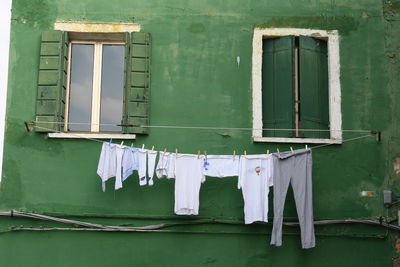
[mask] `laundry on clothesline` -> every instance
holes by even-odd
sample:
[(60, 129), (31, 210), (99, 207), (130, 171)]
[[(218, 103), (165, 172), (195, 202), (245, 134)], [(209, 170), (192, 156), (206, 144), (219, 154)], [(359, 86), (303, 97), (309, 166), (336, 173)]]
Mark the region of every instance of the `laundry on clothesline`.
[(273, 179), (272, 158), (271, 154), (261, 154), (259, 155), (252, 155), (242, 156), (240, 159), (240, 170), (238, 178), (238, 189), (242, 189), (244, 204), (245, 224), (249, 224), (258, 221), (268, 222), (268, 201), (269, 187), (273, 185)]
[(242, 190), (244, 205), (244, 216), (245, 224), (250, 224), (256, 222), (268, 222), (268, 197), (270, 189), (273, 185), (274, 195), (273, 201), (274, 215), (271, 245), (281, 246), (282, 240), (283, 209), (286, 195), (289, 185), (293, 188), (300, 224), (302, 245), (303, 248), (311, 248), (315, 246), (315, 238), (313, 222), (312, 193), (312, 164), (311, 149), (302, 149), (273, 153), (250, 155), (221, 155), (193, 154), (173, 153), (165, 151), (158, 152), (153, 149), (138, 148), (109, 143), (103, 143), (100, 155), (97, 172), (101, 179), (103, 191), (105, 191), (105, 182), (115, 176), (115, 190), (122, 188), (124, 182), (134, 171), (138, 171), (139, 186), (154, 185), (154, 174), (159, 178), (175, 179), (174, 198), (175, 196), (174, 212), (178, 215), (199, 215), (201, 185), (206, 181), (206, 177), (238, 177), (237, 187)]

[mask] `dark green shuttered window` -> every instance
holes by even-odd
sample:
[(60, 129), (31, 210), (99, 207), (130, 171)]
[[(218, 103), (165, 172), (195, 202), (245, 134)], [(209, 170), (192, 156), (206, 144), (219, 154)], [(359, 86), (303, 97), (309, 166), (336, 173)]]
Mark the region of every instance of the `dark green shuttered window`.
[[(262, 86), (263, 90), (262, 94), (263, 118), (263, 128), (282, 129), (280, 128), (290, 129), (294, 129), (294, 94), (294, 38), (289, 36), (273, 39), (264, 39), (262, 74)], [(282, 131), (268, 130), (263, 133), (264, 136), (279, 137), (291, 137), (294, 135), (289, 131)]]
[(315, 38), (302, 36), (298, 37), (290, 36), (275, 38), (268, 38), (263, 40), (262, 85), (262, 103), (263, 109), (262, 113), (263, 123), (263, 128), (278, 129), (295, 129), (286, 131), (282, 130), (264, 130), (262, 135), (267, 137), (310, 138), (330, 138), (329, 131), (303, 131), (300, 129), (316, 129), (329, 130), (329, 100), (328, 77), (327, 46), (327, 42)]
[[(38, 83), (38, 89), (36, 109), (36, 118), (37, 124), (36, 131), (42, 132), (63, 131), (65, 122), (65, 110), (66, 96), (68, 64), (68, 34), (64, 32), (53, 30), (49, 30), (42, 33), (40, 58), (40, 65)], [(125, 33), (125, 39), (124, 96), (121, 105), (123, 109), (123, 114), (121, 120), (123, 126), (123, 133), (147, 133), (147, 128), (139, 126), (142, 125), (148, 125), (149, 121), (150, 69), (150, 63), (151, 41), (149, 33)]]
[(63, 125), (55, 122), (63, 122), (64, 120), (66, 87), (67, 73), (66, 74), (68, 57), (67, 53), (68, 49), (68, 41), (67, 34), (59, 31), (44, 31), (41, 38), (40, 57), (37, 95), (36, 108), (36, 119), (37, 123), (36, 131), (41, 132), (48, 132), (54, 130), (59, 130), (63, 128)]
[[(149, 125), (149, 107), (150, 85), (150, 63), (151, 45), (150, 34), (139, 32), (137, 33), (133, 33), (126, 39), (131, 41), (126, 43), (126, 74), (125, 98), (124, 107), (124, 125)], [(148, 133), (148, 128), (142, 127), (124, 127), (124, 133)]]

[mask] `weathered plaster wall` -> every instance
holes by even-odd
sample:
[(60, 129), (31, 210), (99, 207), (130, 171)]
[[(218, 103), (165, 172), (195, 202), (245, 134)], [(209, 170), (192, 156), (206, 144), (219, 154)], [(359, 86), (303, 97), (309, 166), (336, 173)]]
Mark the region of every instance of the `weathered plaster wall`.
[[(164, 233), (7, 232), (10, 225), (51, 225), (16, 218), (0, 219), (0, 228), (7, 233), (0, 235), (0, 259), (9, 266), (28, 265), (33, 262), (40, 266), (69, 265), (96, 266), (123, 265), (154, 266), (160, 265), (173, 266), (225, 265), (230, 266), (299, 266), (343, 265), (390, 266), (391, 256), (396, 256), (393, 246), (394, 235), (381, 228), (366, 226), (339, 226), (317, 227), (317, 249), (302, 251), (297, 228), (285, 228), (284, 248), (269, 247), (270, 225), (241, 225), (243, 217), (243, 202), (240, 191), (236, 190), (236, 179), (208, 179), (201, 189), (200, 216), (193, 218), (173, 216), (173, 180), (157, 180), (155, 186), (139, 188), (136, 176), (127, 180), (122, 191), (101, 193), (100, 179), (95, 174), (100, 148), (100, 144), (84, 140), (50, 140), (44, 135), (26, 131), (23, 122), (33, 120), (41, 31), (53, 28), (55, 20), (72, 21), (139, 23), (142, 30), (153, 34), (151, 110), (150, 115), (152, 125), (251, 127), (251, 61), (253, 28), (258, 27), (290, 27), (338, 30), (340, 37), (340, 51), (343, 129), (372, 129), (382, 131), (383, 139), (380, 143), (371, 138), (314, 150), (314, 219), (377, 218), (385, 215), (381, 192), (389, 187), (400, 195), (399, 175), (393, 171), (393, 162), (399, 154), (399, 60), (399, 21), (388, 18), (380, 1), (367, 0), (355, 2), (347, 0), (279, 1), (184, 1), (180, 0), (166, 1), (32, 0), (14, 0), (13, 6), (6, 133), (2, 185), (0, 191), (0, 210), (13, 209), (72, 217), (115, 225), (119, 224), (142, 225), (164, 222), (183, 222), (221, 220), (227, 223), (173, 227)], [(134, 144), (152, 146), (190, 153), (206, 150), (208, 154), (229, 154), (245, 150), (249, 153), (262, 153), (267, 150), (288, 149), (289, 145), (251, 143), (251, 131), (222, 131), (175, 129), (151, 129), (149, 136), (139, 136)], [(298, 220), (290, 192), (285, 215), (286, 220)], [(359, 196), (364, 189), (376, 192), (373, 198)], [(344, 133), (344, 139), (360, 136), (353, 133)], [(394, 219), (395, 208), (388, 214)], [(112, 187), (113, 180), (106, 185)]]

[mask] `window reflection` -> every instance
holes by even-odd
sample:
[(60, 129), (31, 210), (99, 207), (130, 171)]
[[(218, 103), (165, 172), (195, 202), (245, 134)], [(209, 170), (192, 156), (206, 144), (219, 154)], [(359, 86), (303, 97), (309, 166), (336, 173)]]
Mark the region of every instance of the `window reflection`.
[(123, 97), (124, 75), (124, 45), (103, 45), (102, 70), (101, 91), (100, 126), (100, 131), (103, 132), (107, 131), (116, 132), (121, 132), (122, 130), (121, 126), (115, 126), (121, 124), (123, 108)]
[(72, 44), (71, 53), (70, 89), (68, 115), (69, 120), (68, 127), (68, 131), (90, 131), (91, 129), (90, 123), (91, 123), (92, 96), (93, 80), (94, 45), (88, 44)]

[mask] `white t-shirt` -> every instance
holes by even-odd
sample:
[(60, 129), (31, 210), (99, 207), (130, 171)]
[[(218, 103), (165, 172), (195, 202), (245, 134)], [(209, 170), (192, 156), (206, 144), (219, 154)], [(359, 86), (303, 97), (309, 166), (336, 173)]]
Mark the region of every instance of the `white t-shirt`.
[(239, 156), (227, 155), (211, 155), (203, 157), (203, 174), (207, 176), (216, 177), (230, 177), (239, 175)]
[(177, 215), (198, 215), (199, 205), (199, 195), (201, 184), (205, 181), (205, 177), (202, 173), (202, 167), (203, 161), (201, 158), (197, 158), (197, 155), (185, 154), (178, 154), (178, 155), (175, 161), (175, 206), (174, 210)]
[(268, 201), (269, 187), (273, 185), (273, 180), (272, 155), (260, 154), (258, 155), (249, 155), (240, 157), (240, 167), (238, 181), (238, 189), (240, 189), (241, 187), (244, 200), (244, 204), (245, 224), (250, 224), (256, 221), (268, 222)]

